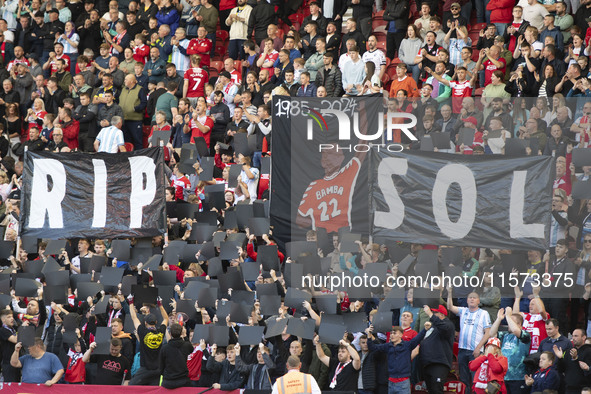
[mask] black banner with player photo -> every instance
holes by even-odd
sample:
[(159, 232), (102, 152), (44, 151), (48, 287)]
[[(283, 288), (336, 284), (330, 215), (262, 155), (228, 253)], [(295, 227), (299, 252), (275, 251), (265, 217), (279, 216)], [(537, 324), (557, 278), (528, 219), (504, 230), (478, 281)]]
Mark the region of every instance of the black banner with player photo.
[(369, 143), (380, 143), (383, 139), (381, 127), (384, 123), (384, 103), (382, 98), (295, 98), (281, 96), (273, 98), (273, 115), (271, 207), (271, 223), (274, 235), (281, 247), (285, 242), (304, 238), (306, 230), (313, 228), (325, 228), (328, 233), (337, 232), (342, 228), (347, 228), (354, 232), (365, 234), (369, 233), (367, 185)]
[(521, 250), (547, 249), (551, 218), (552, 189), (555, 170), (554, 158), (550, 156), (512, 157), (493, 155), (452, 155), (444, 153), (410, 152), (391, 153), (383, 150), (371, 150), (370, 211), (374, 240), (389, 239), (408, 242)]
[(137, 237), (149, 237), (166, 233), (166, 218), (164, 160), (162, 148), (151, 148), (130, 152), (113, 154), (107, 153), (95, 153), (91, 154), (78, 152), (69, 153), (27, 152), (24, 159), (23, 181), (21, 205), (21, 236), (55, 239), (81, 237), (98, 238)]

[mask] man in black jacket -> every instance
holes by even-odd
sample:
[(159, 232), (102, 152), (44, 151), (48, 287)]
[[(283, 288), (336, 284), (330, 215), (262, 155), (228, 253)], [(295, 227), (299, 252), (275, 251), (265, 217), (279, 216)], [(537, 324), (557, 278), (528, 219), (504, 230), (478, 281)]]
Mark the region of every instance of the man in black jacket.
[(365, 392), (370, 393), (374, 391), (376, 387), (376, 366), (375, 357), (376, 353), (369, 350), (368, 343), (368, 338), (365, 334), (360, 337), (359, 342), (361, 362), (361, 366), (358, 384), (359, 393), (362, 394)]
[(343, 95), (342, 82), (342, 74), (339, 68), (333, 64), (334, 53), (330, 52), (326, 52), (323, 57), (324, 67), (319, 70), (316, 77), (315, 85), (318, 87), (322, 86), (325, 87), (327, 93), (327, 97), (339, 97)]
[[(556, 287), (543, 288), (541, 295), (548, 314), (558, 320), (561, 334), (565, 335), (568, 331), (568, 322), (567, 314), (569, 299), (563, 296), (564, 289), (558, 284)], [(561, 275), (564, 279), (568, 276), (572, 277), (576, 277), (576, 267), (567, 254), (568, 250), (568, 246), (565, 239), (559, 239), (556, 243), (553, 255), (548, 263), (547, 272), (554, 277)], [(565, 202), (558, 196), (553, 196), (552, 207), (552, 227), (557, 226), (566, 226), (568, 223), (563, 206)]]
[[(40, 63), (44, 64), (49, 58), (50, 53), (54, 50), (55, 38), (57, 34), (62, 34), (65, 29), (64, 23), (59, 20), (59, 12), (56, 8), (49, 10), (49, 18), (50, 22), (46, 23), (46, 25), (48, 32), (43, 38), (43, 52)], [(46, 77), (50, 74), (45, 71)]]
[(95, 0), (85, 0), (84, 3), (84, 10), (77, 16), (75, 16), (75, 27), (76, 25), (78, 31), (84, 26), (86, 19), (90, 19), (90, 13), (94, 8), (94, 6)]
[[(32, 27), (32, 31), (29, 37), (29, 41), (31, 46), (31, 52), (35, 54), (39, 60), (42, 58), (44, 46), (44, 40), (45, 36), (49, 34), (49, 30), (48, 26), (44, 22), (44, 13), (39, 11), (34, 14), (34, 21)], [(42, 65), (45, 61), (41, 62)]]
[(372, 30), (372, 18), (373, 0), (349, 0), (347, 5), (352, 8), (353, 14), (353, 18), (355, 18), (357, 22), (357, 26), (365, 39), (369, 38)]
[(63, 102), (66, 97), (66, 93), (61, 89), (59, 88), (57, 78), (55, 77), (50, 77), (47, 81), (47, 85), (44, 89), (42, 93), (42, 98), (45, 104), (45, 110), (49, 113), (57, 114), (59, 107), (63, 107)]
[(165, 68), (166, 72), (165, 76), (162, 80), (166, 87), (169, 82), (174, 82), (178, 85), (175, 95), (178, 99), (182, 98), (184, 81), (183, 77), (177, 73), (176, 65), (173, 63), (168, 63)]
[(358, 21), (354, 18), (349, 18), (346, 23), (347, 33), (342, 36), (342, 42), (340, 50), (341, 55), (348, 52), (347, 51), (346, 43), (348, 39), (354, 39), (359, 49), (359, 54), (362, 55), (366, 50), (366, 37), (362, 33), (357, 27)]
[(15, 39), (14, 43), (15, 47), (19, 46), (23, 48), (25, 54), (29, 54), (31, 49), (31, 42), (29, 38), (33, 30), (31, 18), (28, 14), (20, 16), (19, 23), (16, 30), (14, 34)]
[(309, 2), (310, 15), (306, 16), (303, 20), (302, 24), (299, 31), (302, 38), (305, 34), (305, 26), (311, 21), (315, 21), (318, 26), (318, 33), (322, 36), (326, 36), (327, 19), (320, 12), (319, 4), (315, 1)]
[[(217, 390), (231, 391), (243, 387), (245, 379), (244, 375), (235, 366), (236, 356), (234, 349), (234, 345), (229, 345), (226, 349), (226, 359), (221, 362), (217, 362), (214, 357), (210, 357), (207, 361), (207, 368), (210, 372), (219, 373), (219, 381), (213, 384), (212, 387)], [(217, 349), (217, 345), (213, 344), (211, 348), (212, 354), (216, 354)]]
[(257, 0), (257, 4), (251, 12), (248, 24), (248, 28), (247, 37), (251, 37), (254, 30), (255, 35), (255, 42), (260, 46), (263, 39), (267, 37), (267, 27), (268, 25), (277, 23), (277, 18), (274, 7), (273, 5), (264, 0)]
[(432, 309), (427, 306), (423, 308), (429, 319), (431, 326), (422, 342), (419, 354), (419, 358), (422, 366), (424, 379), (427, 386), (427, 391), (432, 394), (444, 394), (443, 387), (452, 364), (455, 329), (454, 325), (447, 317), (447, 310), (442, 304), (436, 309)]
[(99, 15), (98, 11), (92, 10), (90, 13), (90, 17), (84, 21), (84, 24), (79, 26), (77, 30), (80, 36), (79, 53), (83, 53), (84, 49), (91, 48), (96, 56), (98, 56), (99, 52), (100, 45), (103, 41), (101, 34)]
[(591, 345), (585, 344), (587, 337), (585, 331), (579, 328), (572, 331), (572, 340), (573, 348), (566, 352), (561, 348), (554, 346), (554, 352), (557, 357), (557, 362), (558, 370), (564, 373), (565, 391), (566, 394), (580, 393), (584, 386), (589, 386), (589, 381), (588, 376), (591, 364)]
[(319, 0), (319, 6), (322, 11), (322, 15), (328, 20), (326, 21), (331, 21), (335, 23), (338, 32), (342, 31), (342, 19), (348, 8), (348, 3), (344, 0), (335, 0), (330, 2), (331, 4), (323, 0)]
[[(394, 58), (402, 40), (404, 39), (407, 31), (409, 10), (409, 0), (396, 0), (394, 1), (389, 1), (383, 15), (384, 21), (388, 21), (389, 23), (387, 30), (387, 53), (389, 58)], [(395, 31), (391, 32), (390, 26), (394, 26)]]
[(162, 387), (170, 389), (189, 386), (190, 382), (188, 374), (187, 357), (193, 352), (193, 348), (190, 342), (186, 341), (181, 337), (183, 328), (179, 323), (173, 323), (170, 328), (170, 334), (172, 338), (167, 344), (163, 345), (160, 354), (160, 369), (162, 377)]
[(214, 101), (215, 105), (210, 108), (210, 115), (213, 120), (214, 125), (210, 135), (210, 147), (211, 155), (215, 156), (215, 146), (217, 142), (223, 142), (227, 126), (231, 119), (229, 107), (223, 102), (224, 95), (222, 91), (214, 91)]
[(96, 130), (96, 118), (98, 110), (96, 106), (91, 104), (90, 92), (84, 92), (80, 94), (80, 104), (74, 111), (73, 118), (79, 122), (79, 149), (85, 152), (94, 151), (93, 144), (97, 133)]
[(234, 349), (236, 354), (236, 366), (238, 370), (245, 374), (248, 374), (248, 379), (246, 385), (246, 390), (271, 390), (271, 381), (269, 371), (270, 370), (274, 369), (275, 365), (269, 355), (269, 349), (265, 347), (261, 342), (256, 350), (256, 363), (247, 363), (243, 361), (240, 356), (240, 345), (236, 344)]

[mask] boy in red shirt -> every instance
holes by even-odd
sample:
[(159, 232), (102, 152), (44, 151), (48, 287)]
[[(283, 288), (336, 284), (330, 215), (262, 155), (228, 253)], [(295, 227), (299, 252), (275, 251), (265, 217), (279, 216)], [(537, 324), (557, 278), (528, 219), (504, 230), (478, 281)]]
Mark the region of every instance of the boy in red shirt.
[(85, 383), (86, 371), (85, 367), (86, 363), (84, 363), (82, 359), (86, 350), (84, 339), (80, 335), (80, 330), (76, 327), (76, 334), (78, 338), (74, 345), (68, 350), (68, 360), (64, 378), (67, 383), (76, 384)]

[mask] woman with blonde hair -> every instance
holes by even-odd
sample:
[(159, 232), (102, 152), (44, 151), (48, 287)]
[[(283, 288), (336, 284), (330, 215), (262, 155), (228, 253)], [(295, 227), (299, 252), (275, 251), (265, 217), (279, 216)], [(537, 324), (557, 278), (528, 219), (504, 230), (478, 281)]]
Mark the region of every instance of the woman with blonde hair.
[[(552, 108), (550, 112), (547, 113), (544, 119), (549, 126), (552, 121), (556, 119), (558, 109), (566, 105), (566, 100), (563, 94), (559, 93), (556, 93), (550, 97), (552, 97), (551, 104)], [(570, 108), (566, 107), (568, 111), (569, 118), (572, 119), (573, 117), (572, 112)]]
[(10, 181), (6, 172), (0, 170), (0, 198), (1, 196), (3, 203), (7, 199), (12, 189), (14, 184), (15, 177), (14, 175)]
[[(29, 131), (31, 127), (37, 127), (41, 129), (43, 125), (43, 120), (47, 114), (45, 107), (44, 101), (40, 98), (36, 98), (33, 102), (32, 108), (29, 109), (27, 113), (26, 120), (29, 124), (28, 129)], [(27, 133), (28, 136), (28, 130)]]

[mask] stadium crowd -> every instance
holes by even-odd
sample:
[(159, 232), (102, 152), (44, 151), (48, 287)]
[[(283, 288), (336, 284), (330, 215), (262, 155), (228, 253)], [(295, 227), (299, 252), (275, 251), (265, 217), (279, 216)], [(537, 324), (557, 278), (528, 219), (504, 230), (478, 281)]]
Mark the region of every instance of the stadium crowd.
[[(591, 166), (576, 168), (572, 162), (573, 148), (587, 148), (591, 137), (591, 89), (589, 57), (591, 53), (591, 0), (506, 0), (414, 1), (402, 0), (266, 1), (238, 0), (48, 1), (0, 0), (0, 44), (2, 88), (0, 92), (0, 224), (11, 251), (3, 256), (0, 284), (0, 341), (2, 382), (52, 384), (159, 385), (168, 388), (196, 386), (224, 390), (251, 389), (283, 394), (293, 392), (273, 382), (296, 369), (314, 376), (309, 392), (328, 390), (367, 393), (451, 392), (460, 390), (477, 393), (591, 393), (591, 327), (588, 323), (591, 291), (591, 201), (573, 197), (573, 184), (590, 179)], [(556, 158), (549, 250), (517, 251), (462, 247), (453, 263), (464, 276), (483, 276), (483, 288), (437, 288), (435, 305), (413, 303), (414, 287), (407, 287), (402, 305), (388, 308), (388, 287), (370, 297), (357, 297), (347, 292), (305, 287), (296, 297), (289, 266), (310, 256), (277, 250), (277, 269), (263, 270), (230, 286), (219, 279), (260, 258), (265, 247), (277, 245), (270, 230), (259, 234), (223, 219), (240, 204), (263, 204), (269, 197), (270, 173), (263, 170), (271, 153), (273, 96), (314, 97), (381, 96), (388, 111), (416, 113), (420, 122), (413, 131), (420, 141), (409, 144), (399, 132), (388, 143), (407, 143), (410, 148), (464, 154), (503, 154), (516, 149), (528, 155), (548, 155)], [(31, 247), (18, 238), (24, 152), (123, 152), (161, 145), (165, 151), (168, 208), (194, 204), (199, 212), (209, 208), (204, 198), (207, 185), (224, 184), (224, 209), (214, 209), (214, 228), (204, 237), (195, 237), (196, 219), (169, 214), (167, 234), (147, 240), (130, 239), (127, 258), (118, 258), (114, 240), (71, 239), (57, 251), (45, 253), (52, 243), (35, 239)], [(423, 250), (445, 250), (445, 246), (372, 243), (364, 236), (355, 252), (341, 252), (340, 236), (309, 229), (305, 239), (333, 273), (353, 273), (377, 263), (387, 265), (387, 276), (414, 275), (414, 261)], [(569, 273), (575, 280), (566, 297), (529, 281), (509, 292), (491, 285), (490, 278), (506, 268), (507, 261), (520, 273)], [(200, 142), (214, 159), (213, 180), (200, 181), (203, 165), (181, 162), (183, 145)], [(222, 260), (211, 239), (239, 241), (237, 256)], [(35, 295), (21, 296), (11, 274), (44, 284)], [(51, 299), (56, 272), (67, 272), (67, 297)], [(100, 268), (121, 268), (120, 284), (108, 284)], [(80, 297), (88, 283), (99, 281), (102, 290)], [(236, 182), (230, 178), (232, 163), (241, 165)], [(150, 256), (165, 255), (157, 267), (149, 266)], [(408, 254), (412, 262), (402, 273), (398, 268)], [(264, 327), (254, 342), (249, 327)], [(132, 257), (137, 249), (149, 249), (149, 256)], [(124, 283), (143, 285), (141, 296)], [(438, 134), (445, 135), (444, 146), (433, 146)], [(146, 289), (158, 288), (158, 297), (146, 297)], [(34, 335), (29, 339), (22, 328), (33, 326)], [(47, 269), (36, 271), (30, 267), (42, 261)], [(95, 255), (104, 263), (89, 269)], [(242, 142), (250, 140), (248, 155)]]

